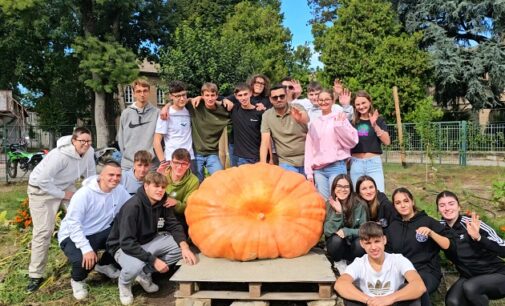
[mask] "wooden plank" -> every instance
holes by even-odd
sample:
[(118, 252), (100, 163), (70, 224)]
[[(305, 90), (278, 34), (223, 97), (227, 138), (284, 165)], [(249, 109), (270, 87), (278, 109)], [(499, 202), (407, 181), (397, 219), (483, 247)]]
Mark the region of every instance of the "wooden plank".
[(193, 282), (182, 282), (180, 283), (179, 284), (179, 290), (181, 294), (181, 296), (186, 297), (188, 297), (192, 295), (195, 291), (195, 287)]
[(330, 284), (319, 284), (319, 297), (322, 298), (329, 298), (332, 294), (332, 285)]
[(241, 262), (220, 258), (209, 258), (202, 254), (198, 254), (199, 260), (197, 264), (191, 266), (181, 262), (181, 266), (171, 278), (172, 281), (181, 282), (241, 282), (268, 283), (285, 282), (292, 283), (296, 282), (317, 283), (330, 283), (336, 280), (335, 276), (331, 268), (331, 264), (323, 253), (310, 252), (309, 254), (295, 258), (289, 259), (282, 258), (261, 260), (257, 260), (246, 262)]
[(249, 286), (249, 296), (252, 298), (256, 298), (261, 296), (261, 283), (250, 283)]
[[(300, 301), (305, 301), (328, 300), (335, 299), (337, 298), (336, 294), (332, 294), (329, 298), (321, 298), (317, 292), (273, 292), (263, 293), (260, 297), (256, 298), (250, 298), (249, 292), (243, 291), (211, 291), (204, 290), (193, 293), (190, 298), (201, 299), (215, 299), (238, 300), (277, 300)], [(183, 297), (180, 292), (181, 291), (176, 291), (174, 295), (176, 298)]]

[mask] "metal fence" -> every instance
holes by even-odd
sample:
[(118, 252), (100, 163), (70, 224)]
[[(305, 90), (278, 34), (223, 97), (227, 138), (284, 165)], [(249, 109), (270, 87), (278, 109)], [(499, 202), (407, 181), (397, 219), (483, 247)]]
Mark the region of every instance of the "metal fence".
[[(421, 163), (454, 164), (458, 165), (505, 166), (505, 122), (482, 126), (466, 121), (459, 121), (455, 122), (436, 122), (431, 124), (431, 159), (425, 150), (426, 140), (422, 138), (416, 129), (416, 125), (412, 123), (403, 123), (403, 141), (407, 163)], [(51, 127), (31, 126), (8, 126), (4, 125), (0, 132), (0, 136), (2, 151), (0, 157), (0, 181), (28, 180), (28, 174), (20, 170), (16, 179), (9, 178), (6, 169), (7, 157), (6, 153), (9, 145), (23, 140), (25, 136), (29, 136), (27, 146), (30, 151), (35, 151), (43, 148), (48, 149), (52, 148), (60, 136), (70, 134), (74, 127), (70, 126)], [(383, 161), (387, 163), (400, 163), (400, 149), (397, 126), (391, 123), (388, 127), (391, 138), (391, 145), (384, 147)], [(95, 139), (95, 127), (89, 126)], [(48, 132), (51, 130), (57, 130), (63, 132)]]
[[(432, 162), (440, 164), (476, 165), (487, 166), (505, 166), (505, 123), (499, 123), (484, 125), (479, 125), (466, 121), (458, 121), (454, 122), (437, 122), (431, 123), (429, 140), (430, 138), (431, 159), (426, 152), (427, 139), (423, 139), (417, 130), (415, 124), (411, 123), (407, 123), (403, 124), (403, 145), (405, 150), (407, 163), (419, 163)], [(392, 124), (387, 126), (391, 137), (391, 145), (386, 147), (382, 158), (386, 162), (396, 163), (400, 162), (400, 145), (397, 126)]]

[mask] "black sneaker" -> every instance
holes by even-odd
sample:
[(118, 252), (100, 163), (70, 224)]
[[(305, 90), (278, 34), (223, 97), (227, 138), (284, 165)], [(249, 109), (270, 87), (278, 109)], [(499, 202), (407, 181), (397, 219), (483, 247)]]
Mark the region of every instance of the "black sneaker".
[(27, 287), (26, 290), (31, 293), (32, 292), (36, 292), (34, 291), (38, 290), (41, 285), (43, 281), (43, 278), (29, 278), (29, 282)]

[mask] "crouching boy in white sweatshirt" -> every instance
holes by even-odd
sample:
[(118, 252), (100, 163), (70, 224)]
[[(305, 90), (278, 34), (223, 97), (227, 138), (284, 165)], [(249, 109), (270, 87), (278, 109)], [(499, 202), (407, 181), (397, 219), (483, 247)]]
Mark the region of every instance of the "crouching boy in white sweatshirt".
[(98, 261), (97, 251), (105, 249), (112, 222), (122, 206), (130, 197), (129, 193), (119, 184), (121, 177), (121, 168), (118, 162), (112, 161), (107, 161), (104, 166), (99, 176), (90, 177), (83, 182), (83, 187), (76, 192), (70, 202), (66, 216), (62, 221), (58, 236), (58, 241), (62, 249), (72, 265), (71, 282), (74, 297), (78, 300), (86, 298), (88, 294), (84, 280), (93, 268), (97, 271), (111, 278), (119, 277), (119, 272), (114, 266), (114, 260), (110, 254), (105, 251)]

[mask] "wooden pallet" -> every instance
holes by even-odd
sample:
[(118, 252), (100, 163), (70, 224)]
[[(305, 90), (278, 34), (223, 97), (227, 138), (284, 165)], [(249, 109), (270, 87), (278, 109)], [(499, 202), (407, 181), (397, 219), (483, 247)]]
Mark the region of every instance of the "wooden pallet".
[[(174, 296), (179, 299), (243, 300), (262, 301), (274, 300), (303, 301), (334, 300), (336, 296), (333, 290), (333, 285), (336, 279), (326, 256), (321, 252), (312, 251), (307, 255), (292, 259), (281, 259), (259, 260), (247, 262), (240, 262), (206, 257), (205, 255), (199, 253), (199, 261), (197, 265), (191, 266), (183, 264), (171, 279), (179, 284), (179, 289)], [(287, 287), (291, 290), (283, 290)]]

